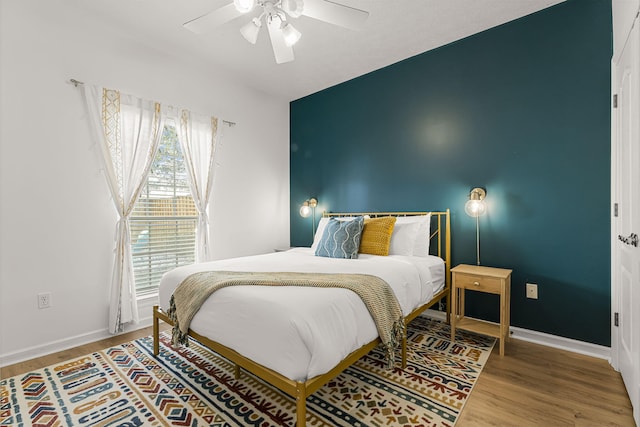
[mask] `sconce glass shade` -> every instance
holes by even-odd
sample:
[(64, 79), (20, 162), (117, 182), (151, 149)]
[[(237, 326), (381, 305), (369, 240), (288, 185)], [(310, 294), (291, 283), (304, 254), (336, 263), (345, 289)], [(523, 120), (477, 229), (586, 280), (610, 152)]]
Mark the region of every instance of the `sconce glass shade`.
[(311, 214), (311, 208), (306, 200), (300, 209), (300, 215), (305, 218), (309, 217)]
[(465, 204), (465, 210), (466, 214), (472, 217), (477, 217), (482, 215), (485, 213), (486, 209), (485, 203), (483, 201), (475, 200), (468, 200)]
[(486, 193), (485, 189), (479, 188), (475, 188), (470, 191), (469, 200), (465, 204), (465, 213), (472, 217), (478, 217), (482, 215), (486, 212), (486, 206), (484, 200)]

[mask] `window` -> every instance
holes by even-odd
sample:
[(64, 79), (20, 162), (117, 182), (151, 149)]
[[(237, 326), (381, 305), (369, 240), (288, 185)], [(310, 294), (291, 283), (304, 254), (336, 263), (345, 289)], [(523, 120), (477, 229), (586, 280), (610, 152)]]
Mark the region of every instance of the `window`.
[(133, 265), (137, 296), (156, 293), (160, 279), (164, 273), (176, 267), (195, 263), (196, 224), (199, 216), (189, 189), (187, 173), (183, 156), (178, 140), (176, 129), (173, 125), (166, 125), (146, 183), (135, 206), (130, 218)]

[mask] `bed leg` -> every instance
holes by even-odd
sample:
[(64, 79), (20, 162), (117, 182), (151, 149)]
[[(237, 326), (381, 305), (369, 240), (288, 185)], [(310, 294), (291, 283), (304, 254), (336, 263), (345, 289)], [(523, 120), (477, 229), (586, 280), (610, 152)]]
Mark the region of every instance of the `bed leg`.
[(159, 354), (159, 319), (157, 315), (157, 312), (159, 307), (156, 305), (153, 306), (153, 353), (155, 357)]
[(406, 329), (403, 334), (402, 343), (402, 354), (402, 370), (406, 369), (407, 363), (407, 340)]
[(241, 371), (241, 367), (237, 364), (235, 364), (234, 367), (234, 377), (236, 380), (240, 379)]
[(297, 382), (296, 401), (296, 427), (306, 427), (306, 388), (305, 383)]
[(445, 299), (446, 309), (446, 322), (447, 324), (451, 324), (451, 292), (447, 292)]

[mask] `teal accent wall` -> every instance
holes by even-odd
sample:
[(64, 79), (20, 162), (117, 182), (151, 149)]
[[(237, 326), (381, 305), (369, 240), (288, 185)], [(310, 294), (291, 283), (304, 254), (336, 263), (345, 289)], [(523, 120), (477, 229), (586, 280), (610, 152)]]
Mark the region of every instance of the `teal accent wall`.
[[(428, 52), (292, 102), (290, 106), (291, 171), (291, 245), (308, 246), (312, 242), (311, 219), (299, 217), (298, 209), (304, 200), (314, 195), (319, 201), (318, 211), (397, 211), (452, 209), (453, 263), (475, 263), (475, 220), (465, 215), (464, 208), (471, 187), (479, 186), (487, 188), (488, 213), (480, 219), (482, 265), (512, 268), (512, 325), (606, 346), (610, 345), (610, 63), (612, 52), (612, 21), (610, 0), (572, 0)], [(467, 314), (497, 322), (498, 299), (491, 295), (478, 294), (467, 297)], [(539, 300), (525, 299), (525, 282), (539, 284)]]

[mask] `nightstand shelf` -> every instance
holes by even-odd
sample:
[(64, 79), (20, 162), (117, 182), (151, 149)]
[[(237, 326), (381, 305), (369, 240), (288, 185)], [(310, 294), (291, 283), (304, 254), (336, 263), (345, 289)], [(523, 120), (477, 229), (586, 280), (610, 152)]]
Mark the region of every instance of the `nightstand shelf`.
[[(455, 332), (457, 328), (495, 337), (500, 340), (500, 356), (504, 355), (504, 344), (509, 338), (510, 314), (510, 283), (512, 270), (506, 269), (462, 264), (451, 269), (452, 277), (452, 302), (451, 325), (451, 341), (455, 341)], [(496, 323), (464, 317), (465, 307), (465, 290), (496, 294), (500, 296), (500, 324)]]
[(456, 329), (462, 329), (484, 335), (500, 338), (500, 324), (471, 318), (464, 317), (462, 318), (458, 318), (456, 324)]

